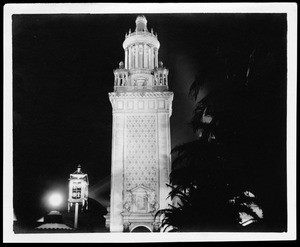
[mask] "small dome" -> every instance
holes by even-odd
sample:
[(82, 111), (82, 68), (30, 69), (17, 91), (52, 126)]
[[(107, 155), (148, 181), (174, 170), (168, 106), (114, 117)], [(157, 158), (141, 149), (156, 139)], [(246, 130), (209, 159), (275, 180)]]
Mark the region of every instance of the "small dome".
[(62, 214), (60, 212), (56, 211), (51, 211), (49, 214), (44, 217), (44, 222), (47, 223), (61, 223), (63, 222), (62, 218)]
[(60, 215), (62, 214), (58, 211), (52, 211), (47, 215)]
[(145, 16), (142, 15), (137, 17), (135, 23), (136, 21), (136, 31), (147, 31), (147, 21), (145, 17)]

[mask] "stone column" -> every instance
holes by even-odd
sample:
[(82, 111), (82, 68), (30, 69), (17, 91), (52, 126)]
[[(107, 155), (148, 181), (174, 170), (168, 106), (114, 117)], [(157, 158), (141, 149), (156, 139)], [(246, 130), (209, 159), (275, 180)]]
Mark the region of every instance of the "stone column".
[(144, 64), (143, 67), (146, 68), (147, 68), (148, 64), (147, 63), (147, 46), (148, 45), (144, 44), (143, 49), (144, 60)]
[(155, 67), (158, 67), (158, 50), (156, 47), (155, 52)]
[(152, 48), (148, 47), (148, 68), (151, 69), (152, 69), (151, 64), (151, 49)]
[(139, 68), (143, 68), (143, 56), (142, 45), (138, 45), (138, 66)]
[(128, 50), (126, 47), (125, 52), (125, 69), (128, 69)]
[(153, 47), (151, 47), (150, 52), (150, 66), (152, 70), (154, 67), (154, 62), (153, 64), (154, 58), (153, 60), (154, 56), (153, 52), (154, 53)]
[(132, 49), (130, 45), (129, 50), (129, 69), (133, 68), (132, 67)]
[(117, 86), (117, 76), (115, 72), (114, 75), (114, 86)]
[(116, 77), (116, 86), (119, 86), (119, 74), (117, 72)]
[(166, 73), (166, 84), (168, 87), (168, 73)]
[(135, 45), (135, 68), (138, 68), (138, 55), (139, 57), (138, 45)]
[(133, 44), (131, 48), (132, 50), (132, 68), (135, 68), (135, 47)]
[(153, 54), (152, 58), (153, 68), (155, 68), (155, 48), (153, 48), (153, 51), (152, 56)]

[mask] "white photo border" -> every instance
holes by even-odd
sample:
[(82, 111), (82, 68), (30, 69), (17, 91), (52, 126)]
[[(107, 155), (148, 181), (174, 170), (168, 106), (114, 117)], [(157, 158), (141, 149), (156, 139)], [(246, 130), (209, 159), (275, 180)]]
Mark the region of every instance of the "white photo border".
[[(232, 241), (259, 241), (296, 240), (296, 106), (297, 100), (296, 96), (297, 88), (297, 3), (122, 3), (49, 3), (45, 4), (5, 4), (3, 10), (4, 18), (3, 53), (4, 51), (3, 103), (3, 170), (3, 243), (24, 242), (49, 242), (53, 243), (62, 242), (110, 242), (114, 243), (129, 242), (209, 242)], [(172, 233), (157, 233), (153, 234), (145, 233), (87, 233), (65, 234), (14, 234), (12, 227), (13, 217), (13, 196), (12, 183), (13, 179), (12, 150), (13, 145), (12, 132), (13, 121), (12, 120), (12, 51), (12, 14), (57, 14), (61, 13), (70, 14), (84, 14), (88, 13), (97, 14), (102, 14), (141, 13), (146, 13), (267, 13), (287, 13), (287, 19), (288, 28), (287, 37), (287, 56), (288, 60), (287, 91), (287, 179), (288, 217), (287, 232), (281, 233), (230, 233), (226, 232)]]

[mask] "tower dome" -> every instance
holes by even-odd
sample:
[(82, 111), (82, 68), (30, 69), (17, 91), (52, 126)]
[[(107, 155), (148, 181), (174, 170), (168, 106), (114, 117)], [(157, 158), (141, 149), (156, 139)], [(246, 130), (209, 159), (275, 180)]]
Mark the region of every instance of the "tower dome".
[[(123, 45), (124, 50), (125, 50), (130, 47), (130, 46), (135, 45), (138, 43), (144, 43), (157, 49), (159, 49), (160, 45), (160, 44), (157, 38), (157, 35), (154, 35), (153, 30), (150, 33), (147, 28), (147, 19), (143, 16), (141, 15), (136, 18), (135, 24), (136, 22), (136, 27), (134, 32), (129, 31), (128, 36), (126, 33), (125, 38)], [(126, 65), (126, 60), (125, 63)]]
[(136, 28), (135, 30), (139, 32), (140, 31), (148, 31), (147, 28), (147, 21), (145, 17), (146, 16), (141, 15), (143, 16), (138, 16), (136, 19), (135, 24), (136, 22)]

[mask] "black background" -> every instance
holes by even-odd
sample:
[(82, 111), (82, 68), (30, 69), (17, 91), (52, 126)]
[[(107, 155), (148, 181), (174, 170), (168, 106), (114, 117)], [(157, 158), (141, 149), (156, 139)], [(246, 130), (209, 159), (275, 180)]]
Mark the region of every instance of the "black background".
[[(110, 172), (112, 110), (107, 93), (113, 91), (113, 71), (124, 58), (123, 41), (130, 27), (134, 32), (137, 14), (22, 14), (13, 16), (13, 163), (14, 209), (17, 219), (23, 221), (36, 219), (49, 210), (44, 196), (51, 191), (59, 189), (67, 195), (69, 174), (75, 171), (77, 164), (81, 164), (84, 172), (88, 174), (91, 187), (104, 181), (109, 184)], [(205, 62), (205, 55), (224, 43), (239, 50), (246, 50), (257, 44), (286, 46), (286, 15), (280, 14), (146, 14), (149, 31), (153, 28), (160, 42), (159, 58), (169, 70), (169, 89), (174, 92), (173, 113), (171, 120), (171, 135), (172, 147), (196, 138), (188, 124), (192, 115), (194, 103), (188, 96), (189, 87), (193, 81), (198, 68)], [(279, 82), (262, 81), (260, 87), (275, 105), (264, 108), (264, 123), (259, 131), (266, 134), (266, 140), (271, 140), (263, 144), (264, 156), (277, 163), (281, 171), (285, 171), (286, 105), (286, 69), (283, 65), (282, 70), (274, 71), (277, 76), (284, 79)], [(281, 181), (270, 181), (266, 177), (266, 184), (271, 183), (282, 190), (273, 193), (285, 193), (285, 172), (283, 172)], [(102, 204), (108, 203), (109, 185), (104, 192)], [(275, 135), (277, 139), (275, 144), (273, 138), (268, 138)]]

